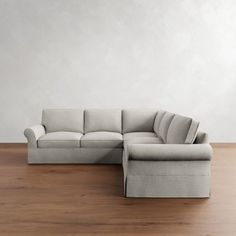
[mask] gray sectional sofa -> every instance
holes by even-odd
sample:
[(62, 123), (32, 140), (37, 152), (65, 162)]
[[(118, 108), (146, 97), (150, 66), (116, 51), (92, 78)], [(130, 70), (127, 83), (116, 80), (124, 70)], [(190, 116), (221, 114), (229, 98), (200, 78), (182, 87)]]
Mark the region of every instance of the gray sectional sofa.
[(197, 130), (199, 123), (190, 118), (164, 111), (160, 111), (149, 109), (128, 109), (124, 110), (114, 109), (89, 109), (85, 110), (79, 109), (45, 109), (43, 112), (41, 125), (37, 125), (26, 129), (24, 133), (28, 141), (28, 164), (60, 164), (93, 163), (122, 164), (124, 172), (124, 195), (127, 197), (189, 197), (198, 198), (209, 197), (210, 191), (210, 170), (212, 155), (212, 149), (208, 142), (207, 134)]

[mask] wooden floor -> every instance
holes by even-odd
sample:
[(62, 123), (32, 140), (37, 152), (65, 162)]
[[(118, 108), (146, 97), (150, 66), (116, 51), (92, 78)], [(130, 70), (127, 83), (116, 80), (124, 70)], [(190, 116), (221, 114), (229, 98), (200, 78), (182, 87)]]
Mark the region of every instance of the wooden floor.
[(212, 195), (210, 199), (129, 199), (123, 197), (123, 179), (121, 166), (103, 165), (26, 165), (26, 147), (0, 147), (0, 235), (130, 235), (177, 235), (181, 236), (202, 235), (207, 236), (211, 235), (232, 236), (236, 235), (236, 145), (223, 146), (220, 145), (214, 148), (214, 158), (212, 168)]

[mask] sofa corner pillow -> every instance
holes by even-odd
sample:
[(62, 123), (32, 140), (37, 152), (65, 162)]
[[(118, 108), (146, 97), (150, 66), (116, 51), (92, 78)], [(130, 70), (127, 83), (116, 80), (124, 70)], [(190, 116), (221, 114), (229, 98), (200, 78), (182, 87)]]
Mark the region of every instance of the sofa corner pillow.
[(171, 144), (191, 144), (194, 142), (197, 132), (199, 124), (199, 123), (188, 117), (186, 117), (179, 115), (175, 115), (169, 127), (167, 135), (166, 143)]
[(167, 111), (160, 110), (159, 112), (158, 110), (154, 123), (154, 132), (157, 134), (155, 135), (159, 135), (159, 129), (161, 121), (164, 116), (166, 112)]
[(169, 127), (175, 115), (174, 113), (166, 112), (165, 112), (162, 119), (161, 120), (159, 126), (158, 135), (163, 141), (164, 142), (166, 143), (167, 141), (167, 136)]

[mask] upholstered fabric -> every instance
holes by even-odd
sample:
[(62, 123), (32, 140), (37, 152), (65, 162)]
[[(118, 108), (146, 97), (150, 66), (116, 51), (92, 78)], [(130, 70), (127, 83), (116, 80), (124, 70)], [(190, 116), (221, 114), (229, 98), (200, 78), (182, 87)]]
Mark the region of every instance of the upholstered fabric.
[(186, 138), (191, 125), (192, 119), (190, 118), (178, 115), (175, 115), (171, 122), (171, 123), (168, 130), (166, 141), (166, 143), (173, 144), (181, 144), (185, 143)]
[(208, 134), (200, 131), (198, 131), (198, 132), (195, 139), (194, 143), (197, 144), (205, 144), (209, 143), (208, 136)]
[(185, 175), (203, 175), (206, 173), (209, 175), (210, 160), (183, 161), (177, 161), (179, 160), (171, 161), (147, 161), (133, 160), (129, 160), (128, 167), (128, 174), (131, 175), (170, 175), (174, 176)]
[(42, 125), (44, 125), (47, 133), (52, 132), (62, 131), (75, 132), (83, 133), (84, 131), (83, 127), (84, 125), (84, 114), (83, 110), (79, 109), (45, 109), (44, 111), (43, 109), (42, 120)]
[[(128, 175), (126, 179), (126, 185), (125, 191), (126, 197), (131, 197), (166, 198), (208, 198), (210, 195), (210, 175), (205, 174), (203, 175), (179, 175), (175, 176), (169, 174), (165, 175), (159, 175), (155, 176), (151, 175)], [(191, 161), (189, 164), (191, 165)]]
[(123, 148), (85, 148), (79, 147), (81, 148), (42, 148), (28, 149), (28, 163), (31, 164), (121, 164), (122, 162)]
[(154, 132), (133, 132), (129, 133), (125, 133), (123, 136), (124, 141), (124, 145), (133, 144), (156, 144), (163, 143), (161, 139), (159, 137), (158, 138)]
[(189, 143), (190, 144), (194, 143), (195, 139), (197, 135), (197, 131), (199, 126), (199, 122), (195, 121), (192, 119), (191, 125), (187, 136), (185, 142), (185, 143)]
[(38, 147), (41, 148), (76, 148), (80, 147), (80, 140), (82, 136), (82, 134), (81, 133), (71, 132), (51, 132), (53, 133), (48, 133), (39, 138), (38, 143)]
[(172, 120), (173, 120), (174, 116), (174, 114), (169, 112), (165, 112), (164, 116), (163, 117), (160, 122), (158, 134), (159, 137), (162, 138), (162, 139), (165, 143), (166, 141), (168, 130)]
[(121, 120), (122, 122), (121, 114), (122, 116), (121, 110), (117, 109), (87, 109), (89, 110), (85, 110), (85, 133), (100, 131), (116, 132), (121, 133), (121, 128), (122, 127)]
[(210, 193), (210, 166), (212, 155), (212, 149), (208, 142), (207, 134), (200, 132), (197, 133), (198, 123), (192, 119), (170, 113), (165, 111), (128, 109), (123, 111), (114, 109), (112, 110), (106, 110), (90, 109), (83, 112), (83, 110), (63, 109), (43, 110), (42, 124), (26, 129), (24, 133), (28, 141), (28, 164), (55, 164), (91, 163), (122, 164), (124, 173), (124, 196), (129, 197), (192, 197), (196, 198), (209, 197)]
[(134, 144), (163, 144), (162, 138), (161, 140), (159, 137), (138, 137), (133, 139), (124, 140), (124, 147), (125, 145)]
[(128, 145), (128, 147), (129, 159), (134, 160), (146, 160), (144, 161), (153, 160), (190, 160), (188, 161), (197, 160), (211, 160), (213, 154), (212, 153), (212, 149), (210, 145), (208, 144), (157, 144), (159, 145), (151, 144), (130, 144), (132, 145)]
[(143, 137), (141, 138), (146, 137), (157, 137), (155, 133), (153, 132), (129, 132), (131, 133), (127, 133), (123, 134), (123, 138), (124, 140), (128, 140)]
[(112, 132), (92, 132), (85, 134), (81, 139), (81, 147), (92, 148), (121, 148), (123, 145), (123, 139), (121, 134), (120, 133)]
[(157, 110), (147, 109), (125, 109), (127, 110), (123, 110), (123, 133), (134, 132), (153, 132), (153, 126), (156, 115), (157, 114)]
[(157, 134), (155, 135), (159, 135), (159, 129), (161, 121), (164, 116), (166, 112), (167, 111), (164, 111), (160, 110), (159, 112), (158, 110), (154, 123), (154, 128), (153, 128), (155, 133)]
[(45, 128), (41, 125), (36, 125), (29, 128), (26, 128), (24, 132), (24, 134), (27, 139), (28, 143), (28, 148), (37, 148), (37, 141), (41, 136), (45, 135)]
[[(129, 154), (130, 154), (129, 149), (131, 145), (125, 146), (122, 164), (123, 164), (124, 180), (124, 192), (126, 197), (150, 197), (161, 198), (165, 197), (174, 198), (206, 198), (210, 196), (210, 166), (211, 161), (209, 160), (163, 160), (139, 159), (131, 160)], [(169, 144), (162, 145), (148, 145), (157, 147), (164, 146), (169, 146)], [(184, 146), (195, 146), (190, 144)], [(135, 145), (136, 147), (141, 145)]]
[[(166, 143), (172, 144), (176, 144), (193, 143), (194, 140), (196, 136), (198, 126), (198, 122), (193, 121), (191, 118), (175, 114), (174, 118), (172, 120), (168, 129), (167, 137), (166, 139)], [(194, 129), (193, 127), (194, 125)]]
[(124, 190), (126, 197), (159, 197), (198, 198), (209, 197), (210, 193), (210, 161), (131, 161), (127, 162), (123, 161), (124, 176), (125, 188)]

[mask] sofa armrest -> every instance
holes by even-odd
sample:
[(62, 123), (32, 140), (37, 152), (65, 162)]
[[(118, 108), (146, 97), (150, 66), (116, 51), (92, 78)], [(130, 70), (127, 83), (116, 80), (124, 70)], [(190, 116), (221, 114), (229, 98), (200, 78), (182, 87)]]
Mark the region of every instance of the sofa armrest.
[(211, 146), (208, 144), (131, 144), (127, 146), (128, 155), (128, 159), (130, 160), (155, 161), (167, 161), (178, 160), (182, 161), (189, 160), (189, 161), (194, 160), (211, 160), (213, 153)]
[(44, 126), (40, 125), (36, 125), (25, 129), (24, 134), (27, 139), (28, 143), (28, 147), (33, 148), (37, 148), (37, 141), (39, 138), (40, 137), (45, 134), (45, 130)]

